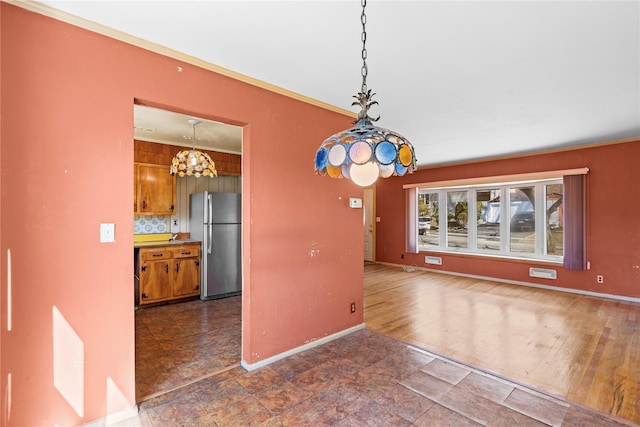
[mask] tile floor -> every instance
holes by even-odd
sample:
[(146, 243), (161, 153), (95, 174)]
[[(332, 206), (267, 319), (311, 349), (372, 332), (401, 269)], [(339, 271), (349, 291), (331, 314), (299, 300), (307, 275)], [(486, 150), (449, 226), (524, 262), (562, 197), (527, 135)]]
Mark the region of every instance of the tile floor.
[[(184, 378), (201, 379), (140, 403), (138, 419), (122, 421), (119, 426), (406, 426), (626, 426), (630, 425), (527, 387), (493, 376), (447, 358), (365, 329), (251, 372), (237, 366), (202, 379), (204, 370), (198, 370), (210, 363), (215, 370), (219, 366), (214, 354), (197, 348), (215, 338), (200, 336), (205, 322), (190, 321), (177, 327), (174, 320), (186, 318), (176, 306), (173, 321), (158, 320), (151, 312), (138, 315), (141, 328), (151, 334), (162, 335), (162, 330), (193, 331), (195, 337), (181, 341), (185, 347), (174, 345), (167, 339), (158, 348), (164, 369), (185, 359), (187, 351), (207, 353), (206, 362), (195, 362), (200, 378), (187, 368), (177, 369)], [(223, 309), (209, 309), (210, 301), (204, 304), (194, 301), (192, 306), (205, 305), (207, 316), (218, 316)], [(179, 383), (164, 377), (166, 371), (155, 374), (156, 384)], [(142, 382), (138, 389), (149, 393), (148, 383)]]
[(241, 295), (223, 299), (204, 302), (197, 300), (140, 309), (135, 312), (136, 354), (136, 400), (141, 401), (151, 396), (168, 391), (234, 365), (238, 365), (241, 358)]

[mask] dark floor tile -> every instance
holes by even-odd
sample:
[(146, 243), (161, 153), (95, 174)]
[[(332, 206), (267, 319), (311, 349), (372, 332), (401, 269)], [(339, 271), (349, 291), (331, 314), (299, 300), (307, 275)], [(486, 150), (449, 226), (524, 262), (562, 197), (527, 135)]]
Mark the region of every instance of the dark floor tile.
[(386, 385), (377, 385), (375, 390), (370, 390), (369, 396), (380, 406), (410, 422), (414, 422), (435, 404), (432, 400), (410, 390), (399, 384), (395, 383)]
[(439, 401), (440, 404), (481, 424), (485, 425), (489, 420), (494, 419), (496, 415), (502, 406), (496, 403), (474, 393), (454, 387)]
[(553, 426), (558, 426), (562, 425), (563, 420), (568, 410), (569, 404), (553, 398), (545, 396), (539, 393), (531, 391), (526, 391), (520, 388), (515, 388), (514, 390), (505, 401), (504, 405), (523, 414)]
[(207, 358), (201, 358), (189, 363), (184, 363), (178, 366), (178, 373), (187, 381), (197, 379), (211, 374), (224, 368), (225, 366), (217, 357), (209, 357)]
[(482, 425), (466, 417), (436, 403), (412, 424), (418, 427), (432, 427), (439, 426), (446, 427), (444, 426), (457, 427), (477, 427)]
[(263, 424), (272, 418), (271, 413), (253, 396), (249, 396), (241, 400), (236, 401), (226, 406), (218, 408), (216, 411), (209, 411), (210, 418), (214, 420), (218, 426), (223, 426), (227, 427), (239, 426), (243, 427)]
[(266, 367), (246, 373), (238, 377), (237, 380), (249, 393), (259, 393), (270, 388), (277, 387), (283, 385), (286, 381), (279, 373), (270, 367)]
[(521, 427), (544, 427), (548, 425), (511, 409), (506, 407), (502, 406), (496, 413), (493, 419), (489, 420), (486, 427), (512, 427), (516, 426)]
[(319, 394), (327, 389), (341, 379), (340, 377), (333, 372), (322, 368), (322, 364), (304, 372), (292, 378), (291, 383), (303, 389), (311, 392), (315, 394)]
[(435, 359), (420, 370), (452, 384), (457, 384), (472, 371), (471, 370), (460, 366), (456, 364), (439, 359)]
[(354, 413), (350, 414), (347, 420), (349, 426), (393, 426), (395, 427), (410, 426), (411, 422), (404, 418), (394, 413), (384, 406), (380, 406), (377, 402), (370, 402), (357, 409)]
[(259, 402), (273, 414), (277, 415), (297, 404), (313, 396), (313, 393), (304, 390), (295, 386), (289, 382), (286, 382), (281, 385), (266, 390), (255, 395)]
[(360, 364), (350, 359), (342, 358), (334, 358), (336, 359), (329, 360), (319, 365), (319, 368), (338, 379), (353, 378), (356, 373), (363, 368)]
[(332, 427), (345, 423), (349, 416), (349, 414), (345, 412), (343, 408), (336, 407), (333, 403), (325, 400), (320, 396), (316, 396), (306, 400), (282, 413), (276, 418), (285, 426), (290, 426), (295, 427), (299, 426)]
[(484, 375), (476, 372), (472, 372), (457, 384), (458, 389), (470, 391), (496, 403), (503, 403), (514, 389), (514, 384), (509, 384), (492, 376)]
[(391, 376), (399, 380), (407, 378), (420, 370), (429, 363), (434, 360), (434, 357), (425, 353), (408, 346), (404, 346), (397, 351), (387, 356), (368, 368), (374, 369), (379, 368), (383, 369)]
[(284, 379), (290, 379), (316, 366), (325, 361), (318, 362), (314, 357), (303, 354), (297, 354), (278, 361), (271, 365), (272, 369), (279, 373)]
[(148, 409), (166, 404), (166, 403), (177, 399), (183, 399), (183, 403), (190, 399), (195, 398), (197, 401), (202, 386), (202, 382), (191, 384), (169, 392), (163, 393), (153, 398), (140, 402), (139, 406), (140, 410)]
[(172, 425), (189, 426), (206, 425), (207, 420), (212, 421), (209, 417), (208, 413), (202, 405), (191, 395), (187, 395), (169, 401), (161, 405), (155, 406), (144, 410), (145, 414), (151, 421), (152, 425), (157, 426), (167, 426)]
[(453, 385), (447, 382), (421, 371), (419, 371), (414, 373), (399, 384), (434, 401), (439, 401), (447, 392), (453, 388)]
[(210, 411), (216, 411), (220, 408), (231, 404), (239, 400), (242, 400), (250, 396), (250, 393), (240, 384), (233, 378), (218, 382), (216, 382), (211, 379), (207, 379), (200, 382), (201, 384), (198, 396), (198, 398), (206, 407)]

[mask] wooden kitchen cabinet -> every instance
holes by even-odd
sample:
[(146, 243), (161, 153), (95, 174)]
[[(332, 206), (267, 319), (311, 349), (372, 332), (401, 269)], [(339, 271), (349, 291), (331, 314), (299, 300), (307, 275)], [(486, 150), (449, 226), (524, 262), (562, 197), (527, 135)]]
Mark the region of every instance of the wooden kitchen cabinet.
[(162, 165), (134, 163), (134, 213), (144, 215), (172, 215), (175, 211), (176, 185), (176, 177), (170, 174), (170, 167)]
[(194, 246), (184, 246), (173, 250), (174, 262), (174, 271), (175, 275), (174, 279), (174, 296), (181, 296), (198, 295), (200, 291), (200, 249)]
[(173, 245), (165, 247), (143, 248), (139, 249), (139, 301), (141, 305), (200, 295), (200, 251), (199, 244), (195, 244)]

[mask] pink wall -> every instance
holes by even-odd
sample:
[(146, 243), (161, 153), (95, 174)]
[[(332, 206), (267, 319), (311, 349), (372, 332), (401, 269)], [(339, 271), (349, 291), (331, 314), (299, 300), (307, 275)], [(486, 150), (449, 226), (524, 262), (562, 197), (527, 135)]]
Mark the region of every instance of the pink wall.
[[(362, 192), (352, 184), (313, 175), (314, 152), (325, 137), (348, 126), (352, 119), (35, 14), (0, 2), (1, 54), (0, 80), (2, 95), (0, 232), (1, 236), (1, 361), (2, 425), (77, 425), (134, 405), (133, 218), (131, 210), (133, 170), (133, 100), (245, 126), (243, 166), (244, 240), (243, 359), (249, 364), (361, 323), (363, 313), (349, 314), (349, 305), (353, 300), (362, 308), (362, 211), (348, 209), (348, 197), (362, 197)], [(77, 411), (54, 385), (52, 311), (56, 306), (80, 342), (85, 367), (63, 366), (60, 371), (83, 372), (84, 378), (72, 386), (72, 394), (81, 396)], [(99, 243), (99, 223), (116, 223), (116, 243)], [(109, 378), (119, 391), (106, 392)], [(117, 394), (125, 401), (116, 405)]]
[[(420, 266), (446, 271), (588, 291), (629, 297), (640, 298), (640, 201), (638, 197), (640, 140), (623, 143), (602, 145), (588, 148), (523, 157), (420, 170), (413, 174), (399, 179), (380, 181), (377, 186), (377, 216), (381, 217), (381, 222), (377, 224), (377, 261)], [(588, 167), (587, 190), (587, 248), (591, 271), (566, 271), (560, 265), (552, 266), (558, 273), (557, 280), (531, 278), (528, 274), (529, 267), (548, 267), (547, 264), (526, 261), (498, 260), (492, 258), (460, 255), (436, 254), (443, 258), (443, 266), (426, 265), (423, 258), (434, 253), (406, 254), (404, 243), (404, 184), (523, 173)], [(603, 275), (606, 280), (603, 284), (596, 283), (596, 275)]]

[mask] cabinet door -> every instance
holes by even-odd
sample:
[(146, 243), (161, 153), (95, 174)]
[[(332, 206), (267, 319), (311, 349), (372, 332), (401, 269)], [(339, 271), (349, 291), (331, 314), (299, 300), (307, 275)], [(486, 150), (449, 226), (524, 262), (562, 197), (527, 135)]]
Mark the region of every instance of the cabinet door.
[(146, 214), (159, 214), (170, 215), (174, 213), (175, 203), (175, 193), (176, 177), (170, 174), (170, 169), (167, 165), (137, 164), (136, 170), (137, 174), (136, 187), (136, 191), (137, 213)]
[(174, 266), (174, 286), (173, 293), (174, 297), (196, 295), (200, 294), (200, 263), (198, 258), (182, 258), (173, 260)]
[(157, 261), (142, 261), (140, 268), (140, 304), (155, 302), (171, 298), (172, 294), (172, 287), (171, 272), (170, 268), (171, 260), (159, 260)]

